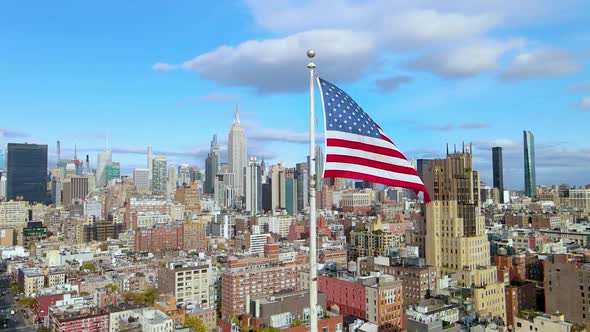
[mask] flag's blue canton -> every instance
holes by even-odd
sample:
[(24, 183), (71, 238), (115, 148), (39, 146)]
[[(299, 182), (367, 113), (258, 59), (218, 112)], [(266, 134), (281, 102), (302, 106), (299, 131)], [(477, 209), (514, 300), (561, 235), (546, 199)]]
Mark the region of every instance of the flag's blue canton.
[(381, 138), (381, 135), (376, 124), (373, 121), (354, 100), (343, 91), (329, 82), (319, 78), (321, 86), (322, 96), (324, 102), (326, 121), (326, 129), (339, 131), (378, 138)]

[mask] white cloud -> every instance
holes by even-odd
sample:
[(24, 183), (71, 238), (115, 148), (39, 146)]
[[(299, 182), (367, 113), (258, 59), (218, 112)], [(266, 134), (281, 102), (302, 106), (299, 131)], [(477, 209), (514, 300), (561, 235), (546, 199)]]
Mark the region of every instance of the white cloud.
[(579, 109), (584, 110), (590, 110), (590, 96), (586, 96), (588, 97), (583, 97), (578, 106)]
[(500, 76), (505, 80), (516, 81), (521, 80), (551, 77), (576, 73), (583, 67), (577, 61), (576, 56), (572, 53), (559, 50), (547, 49), (540, 49), (519, 53), (512, 62), (503, 72)]
[(284, 38), (261, 40), (249, 40), (234, 47), (230, 46), (223, 46), (211, 52), (203, 54), (180, 64), (158, 64), (157, 68), (195, 70), (202, 78), (227, 86), (245, 86), (254, 88), (258, 93), (287, 92), (306, 89), (307, 59), (305, 55), (307, 49), (314, 48), (322, 56), (316, 60), (320, 74), (329, 77), (335, 81), (349, 81), (359, 78), (363, 72), (375, 59), (375, 41), (371, 36), (365, 33), (342, 30), (315, 30), (295, 34)]
[(412, 10), (390, 18), (386, 18), (382, 24), (380, 40), (384, 40), (387, 45), (392, 48), (412, 48), (432, 46), (433, 43), (440, 43), (467, 40), (477, 38), (499, 23), (499, 19), (491, 15), (466, 15), (459, 13), (442, 13), (432, 10)]
[(439, 32), (432, 29), (448, 32), (442, 39), (447, 40), (449, 35), (461, 36), (484, 32), (499, 23), (504, 19), (515, 19), (541, 15), (551, 11), (552, 0), (522, 0), (517, 2), (509, 0), (473, 0), (466, 2), (431, 0), (382, 0), (366, 1), (344, 0), (247, 0), (246, 4), (258, 24), (265, 29), (278, 33), (291, 33), (303, 30), (327, 28), (345, 28), (356, 27), (364, 30), (381, 28), (381, 23), (391, 21), (401, 29), (407, 30), (411, 35), (427, 35), (440, 36)]
[(524, 45), (525, 41), (521, 39), (515, 39), (504, 41), (479, 41), (446, 50), (442, 52), (431, 53), (421, 57), (409, 63), (408, 66), (413, 69), (431, 72), (443, 77), (451, 78), (475, 76), (483, 72), (488, 72), (496, 69), (498, 61), (503, 54), (510, 50)]
[(392, 60), (388, 57), (414, 57), (417, 51), (423, 52), (419, 58), (408, 61), (412, 68), (449, 78), (462, 78), (496, 70), (500, 58), (508, 51), (523, 45), (523, 39), (495, 40), (489, 36), (498, 27), (523, 21), (543, 15), (545, 19), (551, 19), (550, 13), (556, 13), (555, 7), (564, 7), (577, 0), (563, 0), (558, 4), (549, 0), (474, 0), (467, 2), (428, 0), (382, 0), (366, 1), (344, 0), (246, 0), (246, 4), (256, 23), (265, 30), (275, 34), (276, 38), (259, 40), (248, 40), (236, 45), (226, 45), (179, 64), (157, 63), (152, 68), (158, 71), (168, 71), (177, 69), (194, 70), (204, 79), (226, 86), (250, 87), (259, 93), (303, 91), (306, 77), (304, 52), (308, 48), (316, 48), (319, 74), (330, 78), (336, 82), (356, 80), (371, 70), (375, 72), (377, 58), (386, 63)]

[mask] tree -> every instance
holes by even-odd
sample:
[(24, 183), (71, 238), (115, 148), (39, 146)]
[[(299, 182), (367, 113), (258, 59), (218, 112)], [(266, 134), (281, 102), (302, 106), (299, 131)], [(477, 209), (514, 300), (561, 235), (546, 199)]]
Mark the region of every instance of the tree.
[(18, 292), (18, 284), (15, 282), (11, 282), (13, 283), (10, 283), (9, 289), (11, 293), (11, 294), (16, 295)]
[(93, 273), (96, 271), (96, 266), (91, 262), (87, 261), (82, 264), (80, 268), (82, 271), (87, 270)]
[(105, 243), (103, 243), (99, 245), (99, 249), (102, 251), (107, 251), (108, 249), (108, 245)]
[(185, 325), (191, 329), (196, 332), (208, 332), (207, 326), (206, 326), (202, 320), (196, 317), (190, 316), (188, 316), (185, 321)]
[(29, 297), (25, 297), (17, 301), (17, 304), (24, 306), (30, 307), (34, 306), (37, 302), (35, 298)]
[(47, 327), (43, 326), (41, 326), (35, 331), (40, 332), (50, 332), (50, 331)]
[(109, 283), (104, 287), (109, 289), (113, 292), (115, 292), (120, 289), (119, 288), (118, 286), (112, 283)]
[(144, 305), (149, 306), (153, 305), (158, 294), (158, 290), (154, 288), (150, 288), (140, 292), (129, 292), (124, 294), (123, 297), (126, 302), (131, 302), (136, 304), (140, 304)]

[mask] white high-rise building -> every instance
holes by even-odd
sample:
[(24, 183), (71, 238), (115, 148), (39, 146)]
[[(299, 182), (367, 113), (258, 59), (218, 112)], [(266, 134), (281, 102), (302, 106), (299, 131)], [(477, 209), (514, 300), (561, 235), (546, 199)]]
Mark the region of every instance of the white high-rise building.
[(149, 169), (137, 168), (133, 170), (133, 178), (135, 186), (138, 191), (149, 191), (150, 188)]
[(152, 166), (152, 193), (155, 195), (165, 195), (167, 192), (167, 171), (168, 173), (167, 164), (167, 159), (164, 157), (157, 157), (153, 159)]
[(98, 154), (97, 158), (96, 179), (96, 187), (100, 188), (105, 187), (107, 183), (106, 170), (107, 166), (112, 164), (112, 150), (106, 150)]
[(239, 113), (237, 108), (234, 117), (234, 122), (229, 132), (228, 147), (228, 156), (229, 172), (235, 174), (234, 194), (238, 197), (244, 196), (244, 188), (243, 184), (245, 173), (245, 169), (247, 165), (247, 148), (244, 128), (240, 124)]
[(182, 164), (178, 166), (177, 181), (177, 186), (182, 186), (183, 184), (190, 185), (192, 181), (191, 180), (191, 169), (189, 165), (187, 164)]
[(245, 195), (246, 211), (249, 211), (252, 215), (256, 215), (260, 211), (262, 210), (262, 189), (261, 168), (260, 163), (254, 158), (248, 162), (248, 166), (246, 167), (245, 182)]
[(174, 166), (170, 165), (168, 169), (167, 190), (167, 197), (168, 199), (172, 199), (174, 198), (177, 186), (177, 176), (176, 169)]
[(150, 182), (151, 182), (153, 175), (152, 164), (153, 166), (153, 151), (151, 146), (148, 146), (147, 149), (147, 167), (149, 174), (149, 178)]

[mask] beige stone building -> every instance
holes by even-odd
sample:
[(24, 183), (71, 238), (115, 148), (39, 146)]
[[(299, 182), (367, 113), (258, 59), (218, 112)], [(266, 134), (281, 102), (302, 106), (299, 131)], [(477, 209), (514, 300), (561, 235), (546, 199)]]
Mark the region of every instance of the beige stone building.
[(424, 170), (424, 181), (433, 200), (426, 206), (426, 260), (427, 264), (438, 267), (442, 274), (456, 273), (458, 277), (458, 285), (464, 287), (470, 287), (473, 292), (474, 309), (482, 315), (490, 315), (500, 317), (505, 320), (505, 303), (504, 284), (497, 280), (497, 267), (490, 265), (490, 246), (485, 233), (485, 218), (481, 213), (479, 202), (480, 184), (479, 173), (473, 170), (472, 157), (470, 152), (448, 154), (446, 159), (430, 160), (426, 163)]

